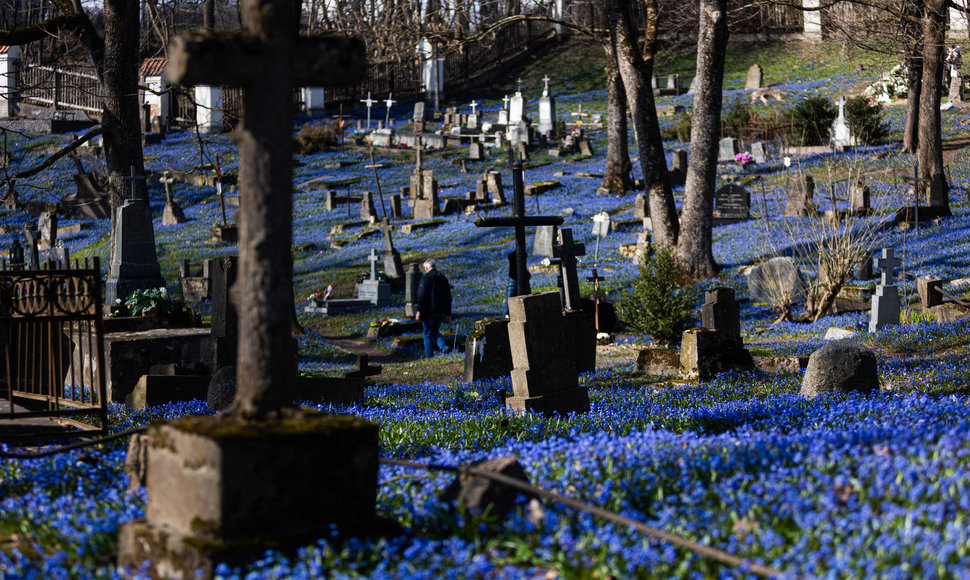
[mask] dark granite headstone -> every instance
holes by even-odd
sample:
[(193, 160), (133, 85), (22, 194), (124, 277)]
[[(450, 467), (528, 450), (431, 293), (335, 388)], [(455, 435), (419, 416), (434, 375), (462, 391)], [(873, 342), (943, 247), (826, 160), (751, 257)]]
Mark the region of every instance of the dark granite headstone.
[(750, 193), (744, 188), (734, 183), (730, 183), (716, 190), (714, 198), (714, 217), (725, 219), (748, 219), (750, 216)]

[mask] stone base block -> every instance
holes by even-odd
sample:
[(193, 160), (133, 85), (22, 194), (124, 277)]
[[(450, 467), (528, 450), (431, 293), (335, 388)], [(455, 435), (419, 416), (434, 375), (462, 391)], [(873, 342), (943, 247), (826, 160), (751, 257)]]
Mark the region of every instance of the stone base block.
[(682, 336), (681, 357), (681, 377), (686, 379), (709, 380), (717, 374), (731, 370), (744, 371), (749, 371), (755, 368), (752, 357), (741, 344), (730, 341), (720, 341), (717, 331), (704, 328), (695, 328), (685, 331)]
[(210, 378), (206, 375), (178, 375), (174, 376), (158, 375), (143, 375), (136, 385), (134, 391), (125, 399), (128, 406), (135, 410), (140, 410), (148, 406), (158, 405), (172, 402), (185, 401), (196, 399), (205, 400)]
[(506, 399), (506, 408), (512, 411), (522, 412), (531, 411), (546, 415), (589, 412), (590, 406), (588, 391), (585, 387), (551, 392), (541, 396), (527, 397), (514, 396)]
[(570, 358), (573, 362), (577, 373), (593, 372), (596, 368), (596, 329), (592, 319), (583, 311), (566, 311), (563, 316), (563, 329), (566, 348)]
[(681, 365), (680, 354), (677, 350), (655, 348), (645, 348), (638, 353), (636, 364), (637, 370), (653, 375), (666, 376), (675, 378), (679, 377)]

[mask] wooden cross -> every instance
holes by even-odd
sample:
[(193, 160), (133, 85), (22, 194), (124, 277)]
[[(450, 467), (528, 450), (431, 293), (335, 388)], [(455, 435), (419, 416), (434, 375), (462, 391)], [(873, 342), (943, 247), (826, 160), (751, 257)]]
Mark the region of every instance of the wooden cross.
[(232, 293), (239, 315), (237, 381), (237, 393), (229, 413), (261, 419), (290, 404), (295, 376), (291, 336), (293, 309), (292, 284), (292, 220), (293, 88), (299, 86), (331, 86), (363, 80), (367, 68), (364, 43), (356, 39), (329, 37), (300, 37), (295, 34), (299, 20), (299, 4), (289, 0), (239, 0), (241, 32), (202, 31), (173, 36), (168, 52), (168, 77), (181, 85), (241, 85), (244, 89), (242, 119), (234, 134), (239, 153), (240, 224), (239, 271)]
[(370, 129), (371, 127), (371, 109), (373, 105), (379, 101), (372, 100), (370, 91), (368, 91), (368, 95), (366, 99), (359, 101), (366, 104), (367, 112), (367, 128)]
[(605, 277), (599, 276), (596, 268), (592, 268), (592, 275), (586, 278), (586, 282), (593, 282), (594, 286), (594, 291), (592, 295), (595, 302), (594, 315), (594, 322), (597, 333), (601, 332), (600, 327), (599, 315), (601, 294), (599, 285), (601, 281), (605, 280)]
[(504, 105), (503, 108), (506, 110), (510, 109), (509, 108), (509, 104), (511, 100), (509, 96), (505, 95), (502, 100)]
[(477, 217), (474, 223), (477, 227), (514, 227), (515, 235), (516, 279), (516, 295), (524, 295), (526, 280), (528, 276), (525, 234), (525, 228), (529, 226), (550, 225), (560, 225), (564, 222), (562, 216), (526, 216), (522, 161), (516, 161), (512, 169), (513, 185), (513, 216), (487, 217)]
[(479, 104), (474, 100), (468, 105), (470, 106), (472, 110), (472, 114), (474, 114), (476, 113), (476, 109)]
[(577, 257), (585, 255), (586, 251), (584, 243), (574, 243), (571, 228), (562, 228), (558, 234), (558, 244), (553, 246), (553, 257), (560, 259), (560, 268), (562, 275), (564, 290), (565, 302), (564, 306), (566, 310), (580, 310), (580, 299), (579, 284), (577, 272)]
[(167, 204), (172, 204), (172, 200), (170, 184), (176, 181), (171, 172), (166, 170), (163, 175), (158, 181), (163, 184), (165, 189), (166, 201)]
[(391, 106), (397, 101), (392, 100), (390, 92), (388, 98), (384, 102), (386, 106), (385, 128), (389, 128), (390, 123), (389, 122), (389, 115)]
[(901, 260), (895, 257), (895, 253), (893, 248), (883, 248), (880, 255), (875, 257), (873, 261), (874, 267), (882, 269), (882, 277), (881, 284), (884, 286), (893, 286), (893, 281), (894, 269), (901, 266)]

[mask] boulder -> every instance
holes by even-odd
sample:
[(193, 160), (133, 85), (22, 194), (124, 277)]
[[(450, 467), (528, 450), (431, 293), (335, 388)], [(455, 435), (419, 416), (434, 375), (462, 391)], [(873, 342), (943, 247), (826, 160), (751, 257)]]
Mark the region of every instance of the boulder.
[(810, 399), (822, 393), (845, 393), (856, 392), (868, 395), (874, 390), (879, 390), (879, 380), (875, 353), (871, 350), (859, 343), (847, 340), (828, 342), (810, 356), (807, 369), (801, 385), (800, 394)]

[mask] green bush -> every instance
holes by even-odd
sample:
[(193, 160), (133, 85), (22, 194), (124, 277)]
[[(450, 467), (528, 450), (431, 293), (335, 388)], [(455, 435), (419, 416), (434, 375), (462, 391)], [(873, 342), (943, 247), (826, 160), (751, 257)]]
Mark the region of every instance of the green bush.
[(682, 111), (673, 123), (665, 127), (662, 131), (662, 136), (665, 141), (672, 141), (689, 142), (692, 123), (690, 112)]
[(889, 134), (889, 124), (883, 122), (883, 111), (881, 106), (873, 103), (865, 96), (857, 96), (847, 100), (845, 107), (845, 116), (851, 132), (858, 140), (859, 144), (872, 145), (884, 143)]
[(731, 103), (722, 113), (722, 117), (724, 125), (738, 129), (751, 121), (753, 114), (752, 106), (747, 102), (736, 96)]
[(811, 96), (795, 104), (791, 111), (792, 119), (792, 130), (791, 137), (795, 145), (807, 146), (824, 144), (830, 136), (831, 127), (837, 116), (836, 106), (827, 98), (820, 96)]
[(681, 285), (681, 281), (685, 279), (685, 272), (668, 246), (661, 246), (653, 256), (648, 257), (640, 267), (639, 275), (628, 292), (617, 303), (619, 317), (624, 323), (640, 332), (651, 335), (659, 344), (673, 346), (678, 344), (684, 331), (695, 326), (699, 287), (692, 283)]

